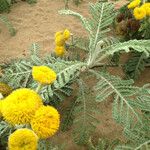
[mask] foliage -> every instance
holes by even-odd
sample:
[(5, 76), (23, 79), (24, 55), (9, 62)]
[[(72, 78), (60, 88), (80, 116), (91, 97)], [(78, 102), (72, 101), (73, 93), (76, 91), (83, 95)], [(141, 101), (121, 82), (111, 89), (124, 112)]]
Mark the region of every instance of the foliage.
[(133, 147), (129, 146), (119, 146), (114, 149), (117, 150), (130, 150), (128, 149), (133, 150), (138, 150), (142, 149), (149, 150), (150, 148), (149, 143), (150, 145), (150, 141), (149, 140), (137, 146), (131, 146)]
[(150, 58), (147, 58), (144, 53), (133, 53), (132, 57), (127, 61), (124, 67), (125, 72), (127, 76), (127, 78), (130, 78), (135, 80), (138, 79), (138, 78), (143, 70), (144, 70), (146, 66), (148, 66), (150, 62)]
[(39, 141), (38, 150), (50, 150), (48, 149), (53, 150), (64, 150), (65, 145), (61, 145), (57, 146), (53, 144), (53, 143), (47, 140), (41, 140)]
[[(132, 49), (131, 48), (139, 52), (143, 52), (143, 50), (145, 54), (149, 55), (149, 52), (148, 47), (150, 43), (149, 40), (141, 40), (143, 41), (137, 40), (133, 40), (122, 43), (121, 43), (116, 39), (113, 37), (109, 37), (107, 33), (110, 31), (109, 27), (113, 22), (114, 16), (115, 18), (113, 6), (111, 3), (97, 3), (96, 5), (92, 4), (90, 6), (90, 11), (91, 15), (93, 14), (93, 19), (87, 19), (85, 18), (81, 15), (77, 13), (70, 10), (63, 10), (58, 12), (61, 14), (72, 15), (80, 19), (84, 28), (88, 31), (90, 40), (88, 48), (89, 48), (89, 52), (88, 65), (91, 67), (99, 64), (99, 63), (110, 55), (112, 55), (117, 52), (121, 52), (123, 51), (128, 52)], [(100, 14), (98, 15), (94, 15), (95, 14)]]
[(8, 29), (11, 36), (14, 36), (16, 33), (16, 29), (14, 28), (12, 24), (6, 16), (2, 15), (0, 15), (0, 20)]
[[(150, 24), (149, 20), (150, 18), (148, 16), (141, 20), (136, 20), (133, 14), (133, 10), (132, 9), (128, 9), (128, 4), (127, 4), (125, 5), (124, 5), (120, 8), (117, 16), (115, 20), (115, 30), (118, 36), (120, 36), (123, 40), (127, 41), (131, 39), (150, 39), (150, 35), (149, 31)], [(131, 78), (132, 79), (137, 80), (143, 70), (148, 66), (149, 66), (149, 57), (146, 57), (144, 53), (140, 53), (134, 52), (128, 60), (124, 66), (124, 70), (127, 76), (127, 78)], [(146, 0), (145, 2), (141, 2), (142, 5), (139, 7), (143, 7)]]
[[(110, 96), (113, 95), (114, 99), (113, 105), (113, 109), (112, 111), (113, 117), (116, 121), (117, 122), (121, 124), (126, 128), (130, 128), (134, 126), (135, 125), (135, 121), (132, 120), (135, 120), (142, 124), (141, 117), (137, 110), (132, 106), (136, 105), (133, 103), (137, 101), (132, 100), (131, 96), (134, 96), (134, 100), (135, 98), (135, 97), (139, 92), (140, 89), (137, 87), (132, 86), (133, 82), (132, 80), (122, 80), (117, 77), (109, 75), (110, 74), (104, 73), (98, 73), (94, 72), (99, 79), (99, 81), (96, 86), (95, 89), (99, 94), (97, 94), (96, 99), (97, 101), (101, 102), (105, 100)], [(144, 99), (143, 100), (144, 102)]]
[(2, 121), (0, 121), (0, 138), (1, 136), (0, 145), (2, 147), (6, 147), (7, 143), (7, 139), (9, 135), (12, 131), (12, 129), (6, 122)]
[[(125, 128), (124, 133), (126, 136), (130, 141), (130, 145), (128, 144), (121, 146), (119, 146), (116, 148), (117, 150), (122, 149), (139, 149), (143, 149), (145, 148), (146, 150), (149, 149), (150, 130), (149, 127), (149, 118), (150, 110), (149, 112), (150, 102), (149, 100), (150, 96), (150, 91), (149, 89), (150, 85), (148, 84), (147, 84), (141, 88), (142, 95), (140, 95), (138, 96), (136, 101), (134, 102), (130, 102), (132, 106), (136, 108), (140, 108), (143, 116), (142, 119), (142, 125), (138, 123), (132, 129), (130, 128)], [(144, 93), (146, 94), (143, 94)]]
[(0, 3), (0, 13), (5, 12), (9, 12), (11, 4), (11, 0), (1, 0)]
[(74, 124), (73, 124), (75, 128), (73, 132), (74, 132), (74, 139), (76, 143), (81, 144), (87, 144), (88, 139), (93, 132), (96, 127), (96, 123), (97, 125), (98, 121), (95, 116), (96, 112), (98, 112), (97, 107), (96, 108), (97, 104), (94, 102), (93, 101), (93, 96), (91, 92), (85, 87), (87, 87), (81, 79), (78, 80), (79, 88), (78, 96), (76, 102), (77, 103), (79, 104), (75, 107), (74, 111), (74, 115), (77, 117), (74, 120)]
[(91, 150), (107, 150), (105, 149), (110, 150), (114, 149), (114, 148), (119, 142), (119, 140), (115, 140), (112, 142), (111, 142), (107, 140), (102, 139), (98, 139), (98, 141), (96, 145), (93, 144), (91, 139), (89, 139), (88, 145), (88, 149)]
[[(69, 10), (63, 10), (59, 11), (60, 14), (71, 15), (79, 19), (89, 35), (85, 43), (78, 44), (77, 46), (83, 48), (86, 54), (86, 59), (80, 59), (80, 60), (56, 57), (51, 55), (40, 58), (39, 53), (39, 47), (36, 43), (32, 44), (30, 51), (30, 57), (25, 59), (17, 60), (5, 67), (4, 72), (0, 80), (9, 84), (15, 89), (21, 87), (26, 87), (35, 89), (38, 85), (33, 80), (31, 76), (32, 66), (47, 66), (53, 69), (57, 74), (57, 80), (51, 85), (47, 85), (42, 88), (39, 94), (42, 96), (44, 103), (55, 106), (58, 108), (62, 108), (61, 101), (63, 100), (62, 95), (71, 96), (72, 86), (77, 85), (78, 92), (76, 93), (74, 98), (71, 102), (69, 107), (64, 115), (62, 126), (62, 130), (65, 131), (72, 125), (73, 129), (73, 136), (76, 143), (82, 145), (89, 145), (88, 139), (93, 136), (98, 120), (95, 115), (99, 112), (97, 108), (98, 103), (111, 99), (112, 101), (112, 116), (117, 123), (121, 124), (124, 129), (124, 133), (129, 140), (128, 143), (130, 148), (131, 146), (139, 148), (146, 145), (150, 139), (148, 126), (149, 128), (150, 92), (149, 84), (139, 87), (135, 86), (133, 80), (124, 80), (119, 77), (110, 74), (107, 70), (108, 69), (107, 64), (111, 60), (107, 61), (110, 57), (119, 54), (131, 52), (142, 54), (142, 58), (140, 60), (136, 58), (132, 62), (132, 67), (130, 62), (125, 67), (131, 69), (132, 78), (137, 76), (142, 69), (141, 65), (137, 64), (137, 62), (145, 62), (150, 55), (150, 40), (135, 39), (123, 42), (119, 41), (116, 37), (109, 36), (113, 22), (116, 15), (113, 4), (108, 2), (98, 2), (94, 4), (90, 3), (89, 11), (91, 17), (87, 18), (76, 12)], [(99, 140), (97, 147), (90, 143), (91, 149), (97, 149), (100, 147), (105, 148), (107, 144)], [(92, 89), (89, 84), (86, 84), (86, 80), (93, 81), (93, 77), (97, 81), (93, 82)]]
[(144, 20), (142, 24), (141, 25), (141, 29), (140, 27), (139, 31), (142, 35), (143, 38), (144, 36), (144, 39), (150, 39), (150, 19), (148, 18), (145, 22)]
[(73, 124), (74, 118), (75, 118), (74, 111), (75, 108), (77, 104), (77, 102), (75, 100), (71, 102), (71, 103), (67, 108), (63, 109), (62, 117), (63, 115), (62, 120), (61, 130), (64, 132), (69, 130)]

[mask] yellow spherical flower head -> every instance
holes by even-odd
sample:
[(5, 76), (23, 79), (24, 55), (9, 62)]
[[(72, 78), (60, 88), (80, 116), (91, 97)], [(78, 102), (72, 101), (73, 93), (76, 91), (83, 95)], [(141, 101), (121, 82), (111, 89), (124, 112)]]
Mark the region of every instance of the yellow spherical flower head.
[(141, 7), (145, 9), (147, 17), (148, 16), (150, 16), (150, 3), (146, 3), (141, 6)]
[(131, 2), (128, 6), (129, 9), (136, 8), (134, 7), (140, 6), (138, 5), (142, 2), (139, 0), (135, 0)]
[(58, 112), (54, 107), (48, 106), (44, 106), (40, 108), (39, 108), (36, 113), (35, 116), (31, 122), (31, 126), (33, 130), (38, 136), (39, 138), (44, 139), (48, 138), (54, 135), (57, 131), (59, 127), (60, 121), (60, 116)]
[(134, 16), (136, 20), (140, 20), (144, 18), (146, 16), (146, 12), (144, 8), (140, 7), (136, 7), (133, 12)]
[(70, 31), (67, 29), (65, 29), (63, 33), (64, 39), (67, 40), (70, 38)]
[(65, 39), (63, 35), (64, 34), (58, 34), (55, 38), (55, 44), (58, 46), (64, 46), (65, 44)]
[(8, 142), (8, 146), (9, 150), (37, 150), (38, 144), (38, 138), (36, 134), (31, 130), (27, 129), (23, 128), (25, 129), (19, 129), (17, 130), (9, 136)]
[(58, 36), (63, 35), (63, 32), (62, 31), (59, 31), (55, 33), (55, 40)]
[(30, 123), (31, 120), (35, 114), (36, 110), (43, 105), (41, 97), (34, 91), (29, 89), (24, 88), (16, 90), (13, 92), (7, 97), (3, 100), (2, 110), (1, 111), (3, 116), (6, 121), (13, 125), (18, 124), (26, 124)]
[(65, 50), (64, 46), (56, 46), (55, 49), (55, 54), (60, 57), (61, 57), (65, 54)]
[(50, 68), (46, 66), (34, 66), (32, 69), (32, 75), (34, 80), (37, 81), (42, 84), (51, 84), (56, 80), (57, 76), (55, 72)]

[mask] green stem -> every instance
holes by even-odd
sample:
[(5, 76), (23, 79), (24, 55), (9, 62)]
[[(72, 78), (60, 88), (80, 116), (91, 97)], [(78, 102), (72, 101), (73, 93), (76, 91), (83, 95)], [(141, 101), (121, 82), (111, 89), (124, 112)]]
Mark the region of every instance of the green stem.
[[(94, 47), (93, 45), (92, 49), (90, 45), (91, 51), (90, 49), (89, 57), (87, 63), (87, 67), (88, 65), (90, 69), (90, 67), (93, 63), (95, 61), (94, 58), (95, 60), (95, 55), (94, 55), (96, 50), (97, 42), (100, 31), (101, 24), (102, 20), (102, 16), (104, 8), (104, 5), (102, 5), (100, 19), (99, 17), (99, 21), (96, 34), (95, 37), (94, 44), (93, 42)], [(93, 48), (93, 53), (92, 51)]]
[(37, 89), (36, 87), (36, 92), (39, 93), (42, 87), (42, 85), (43, 84), (39, 83)]

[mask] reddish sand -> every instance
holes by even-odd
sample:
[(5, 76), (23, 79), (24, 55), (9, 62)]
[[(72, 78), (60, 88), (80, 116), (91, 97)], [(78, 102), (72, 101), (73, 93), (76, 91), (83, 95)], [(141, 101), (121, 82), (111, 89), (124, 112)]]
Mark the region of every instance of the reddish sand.
[[(63, 9), (64, 9), (64, 0), (38, 0), (38, 3), (32, 6), (30, 5), (25, 2), (19, 2), (13, 5), (9, 14), (6, 14), (14, 26), (16, 28), (17, 32), (16, 36), (12, 37), (10, 35), (5, 26), (0, 22), (0, 26), (2, 32), (0, 34), (0, 62), (7, 61), (14, 58), (22, 57), (28, 53), (28, 50), (31, 44), (35, 42), (39, 44), (40, 45), (42, 50), (41, 53), (44, 54), (45, 52), (49, 52), (53, 50), (54, 48), (54, 33), (57, 31), (67, 28), (75, 35), (85, 35), (86, 33), (84, 29), (82, 27), (79, 21), (73, 17), (67, 16), (62, 16), (58, 14), (58, 10)], [(96, 0), (84, 0), (81, 5), (77, 7), (71, 3), (69, 3), (69, 7), (73, 10), (78, 12), (86, 16), (88, 15), (88, 3), (91, 2), (96, 2)], [(116, 7), (119, 7), (121, 2), (117, 2)]]

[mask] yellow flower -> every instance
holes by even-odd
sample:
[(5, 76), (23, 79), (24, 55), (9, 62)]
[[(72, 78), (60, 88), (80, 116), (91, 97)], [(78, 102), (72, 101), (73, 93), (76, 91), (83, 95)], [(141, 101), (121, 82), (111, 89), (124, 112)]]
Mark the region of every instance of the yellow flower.
[(63, 35), (62, 34), (58, 34), (55, 39), (55, 44), (58, 46), (64, 46), (65, 44), (65, 39)]
[(66, 39), (67, 41), (70, 37), (70, 31), (67, 29), (66, 28), (64, 32), (63, 33), (65, 41)]
[(64, 46), (65, 45), (65, 41), (69, 39), (70, 37), (70, 31), (67, 29), (65, 29), (63, 33), (62, 31), (56, 32), (55, 37), (55, 42), (56, 46)]
[(150, 3), (146, 3), (141, 6), (141, 7), (145, 9), (147, 17), (148, 16), (150, 16)]
[(19, 129), (17, 130), (9, 136), (8, 142), (8, 146), (9, 150), (37, 150), (38, 144), (38, 138), (36, 134), (31, 130), (27, 129)]
[(32, 69), (32, 73), (33, 79), (37, 81), (42, 84), (49, 84), (53, 83), (56, 79), (57, 76), (55, 72), (50, 68), (46, 66), (34, 66)]
[(4, 83), (0, 82), (0, 93), (4, 96), (5, 96), (9, 95), (12, 91), (13, 89), (8, 85)]
[(134, 16), (136, 20), (140, 20), (144, 18), (146, 16), (146, 12), (144, 8), (140, 7), (136, 7), (133, 12)]
[(55, 49), (55, 53), (56, 55), (61, 57), (65, 54), (65, 50), (64, 46), (56, 46)]
[(133, 0), (128, 6), (129, 9), (134, 8), (138, 6), (140, 6), (138, 5), (142, 2), (139, 0)]
[(41, 97), (34, 91), (29, 89), (24, 88), (16, 90), (13, 92), (7, 97), (3, 100), (2, 110), (1, 111), (3, 116), (6, 121), (13, 125), (18, 124), (26, 124), (30, 123), (31, 120), (35, 114), (36, 110), (43, 105)]
[(62, 31), (59, 31), (55, 33), (55, 40), (58, 36), (63, 35), (63, 32)]
[(36, 111), (35, 117), (33, 118), (31, 122), (31, 126), (33, 130), (38, 136), (40, 138), (45, 139), (50, 137), (54, 135), (57, 131), (59, 127), (60, 121), (60, 116), (57, 110), (54, 108), (50, 106), (44, 106), (40, 108)]

